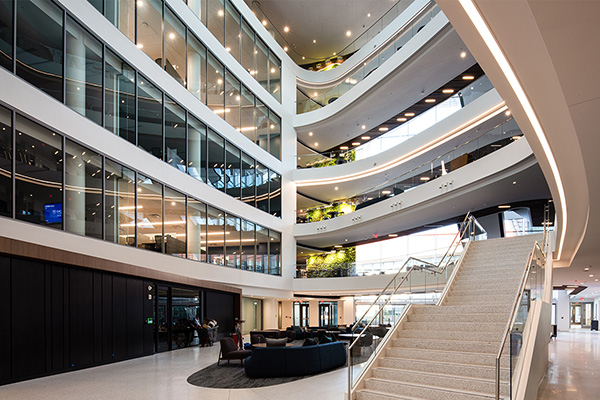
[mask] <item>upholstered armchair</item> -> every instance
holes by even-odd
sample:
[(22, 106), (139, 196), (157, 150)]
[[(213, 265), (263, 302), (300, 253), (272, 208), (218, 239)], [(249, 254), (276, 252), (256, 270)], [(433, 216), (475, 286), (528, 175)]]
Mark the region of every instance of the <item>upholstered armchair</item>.
[(232, 338), (226, 337), (220, 340), (220, 346), (221, 346), (218, 363), (218, 366), (221, 360), (227, 360), (227, 361), (239, 359), (243, 367), (244, 359), (251, 355), (253, 351), (247, 350), (238, 350), (236, 345)]

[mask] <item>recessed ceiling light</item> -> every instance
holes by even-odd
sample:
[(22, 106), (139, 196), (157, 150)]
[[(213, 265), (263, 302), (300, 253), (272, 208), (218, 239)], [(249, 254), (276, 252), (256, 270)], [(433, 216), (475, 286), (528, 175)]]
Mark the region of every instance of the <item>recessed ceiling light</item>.
[(392, 237), (396, 237), (399, 235), (397, 234), (390, 234), (387, 236)]
[(267, 21), (266, 20), (262, 20), (263, 27), (264, 26), (268, 25), (267, 24)]
[(420, 180), (423, 181), (429, 181), (430, 179), (430, 177), (429, 177), (423, 176), (425, 177), (420, 177)]
[(288, 33), (290, 29), (289, 26), (284, 26), (283, 31), (284, 29), (284, 32)]
[(348, 150), (348, 146), (340, 146), (340, 149), (343, 150)]
[(222, 10), (218, 10), (218, 16), (223, 16), (224, 15), (224, 11)]
[(343, 246), (341, 245), (336, 245), (333, 247), (337, 248), (341, 248)]
[(443, 88), (442, 93), (446, 94), (450, 94), (454, 93), (454, 90), (452, 89), (444, 89)]
[(467, 54), (465, 51), (464, 51), (460, 53), (460, 57), (463, 58), (465, 58)]
[(425, 102), (428, 103), (434, 103), (436, 100), (432, 98), (428, 98), (430, 99), (425, 99)]
[(352, 33), (349, 29), (347, 32), (346, 30), (346, 36), (349, 37), (353, 34)]
[(143, 48), (143, 44), (142, 43), (138, 43), (137, 46), (140, 50), (141, 49)]
[(521, 138), (520, 136), (514, 136), (510, 139), (515, 140), (517, 140)]
[(397, 118), (398, 123), (399, 122), (403, 122), (407, 121), (407, 118), (401, 117), (402, 118)]
[(513, 186), (514, 185), (518, 183), (515, 181), (512, 182)]
[(302, 60), (306, 59), (305, 58), (305, 56), (302, 56)]
[(509, 205), (499, 205), (498, 208), (502, 209), (506, 209), (512, 207)]
[(589, 277), (594, 277), (594, 274), (590, 274)]
[(415, 113), (411, 112), (407, 112), (409, 113), (405, 113), (405, 117), (411, 117), (415, 116)]
[(313, 95), (314, 97), (318, 96), (318, 93), (316, 92), (315, 91)]
[(318, 147), (319, 143), (317, 142), (315, 142), (314, 146), (317, 147)]
[(313, 132), (312, 131), (308, 133), (309, 136), (313, 136)]
[(366, 125), (363, 125), (362, 124), (361, 129), (365, 130), (363, 129), (366, 129)]
[(175, 33), (170, 33), (169, 36), (170, 39), (175, 39), (176, 36)]
[(338, 187), (337, 186), (333, 189), (338, 190)]
[(600, 280), (598, 279), (597, 277), (595, 280), (596, 282)]
[(361, 139), (364, 140), (370, 140), (370, 136), (361, 136)]
[(354, 142), (353, 141), (352, 146), (358, 146), (362, 144), (359, 142)]
[(589, 271), (590, 267), (586, 267), (585, 266), (584, 271)]
[(390, 194), (391, 194), (391, 191), (387, 190), (383, 190), (381, 193), (385, 195)]
[(367, 17), (370, 17), (372, 15), (369, 13), (368, 12)]
[(506, 116), (510, 116), (511, 115), (511, 111), (509, 110), (508, 109), (505, 113)]
[(312, 39), (314, 40), (311, 42), (316, 43), (316, 39)]
[(385, 127), (380, 127), (378, 130), (381, 132), (385, 132), (389, 130), (389, 128)]
[(474, 76), (470, 75), (465, 75), (461, 78), (464, 80), (473, 80), (474, 78)]
[(283, 48), (286, 53), (288, 51), (288, 47), (287, 46), (283, 46), (285, 47)]

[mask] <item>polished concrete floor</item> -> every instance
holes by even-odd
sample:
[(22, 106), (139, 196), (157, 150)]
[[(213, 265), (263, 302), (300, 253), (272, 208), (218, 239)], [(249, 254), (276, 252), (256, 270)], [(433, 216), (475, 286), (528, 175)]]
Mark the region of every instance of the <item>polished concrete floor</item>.
[(5, 400), (101, 400), (184, 400), (191, 399), (214, 400), (302, 400), (310, 399), (327, 400), (343, 400), (347, 383), (347, 369), (343, 368), (316, 376), (276, 386), (250, 389), (216, 389), (196, 387), (187, 383), (187, 376), (217, 361), (219, 352), (219, 344), (212, 347), (193, 347), (93, 368), (13, 384), (0, 387), (0, 399)]
[(557, 337), (549, 346), (549, 367), (540, 388), (538, 400), (579, 400), (600, 399), (600, 332), (584, 329), (578, 329), (567, 332), (559, 332)]
[[(212, 389), (193, 386), (185, 381), (189, 375), (215, 362), (218, 357), (219, 345), (211, 347), (183, 349), (113, 364), (4, 386), (0, 387), (0, 399), (21, 400), (41, 399), (46, 400), (107, 400), (170, 400), (202, 399), (207, 400), (304, 400), (308, 398), (318, 400), (343, 400), (347, 383), (347, 369), (341, 369), (297, 381), (275, 386), (251, 389)], [(587, 400), (600, 398), (600, 333), (585, 329), (559, 333), (558, 338), (549, 345), (549, 368), (540, 389), (539, 400)]]

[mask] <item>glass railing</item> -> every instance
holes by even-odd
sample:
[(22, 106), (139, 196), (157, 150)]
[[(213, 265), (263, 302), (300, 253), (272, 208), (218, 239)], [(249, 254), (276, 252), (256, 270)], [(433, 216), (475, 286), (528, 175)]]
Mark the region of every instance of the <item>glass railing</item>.
[[(348, 399), (351, 400), (353, 391), (357, 383), (375, 358), (392, 336), (392, 332), (399, 322), (403, 320), (411, 306), (398, 307), (395, 300), (398, 294), (409, 294), (433, 292), (439, 292), (445, 288), (458, 262), (457, 258), (462, 251), (467, 241), (487, 238), (486, 232), (469, 212), (462, 223), (454, 239), (444, 255), (437, 264), (432, 264), (420, 259), (411, 257), (406, 260), (405, 264), (351, 328), (351, 339), (348, 349)], [(375, 322), (383, 319), (389, 322), (389, 326), (376, 325)], [(432, 296), (430, 304), (436, 304), (441, 296)], [(420, 296), (418, 303), (425, 304), (422, 300), (428, 298)]]
[[(482, 158), (521, 138), (522, 132), (510, 114), (507, 119), (490, 130), (457, 146), (452, 150), (437, 156), (404, 173), (389, 179), (382, 184), (378, 185), (356, 195), (351, 198), (341, 199), (326, 206), (297, 210), (297, 223), (315, 222), (333, 218), (356, 211), (394, 196), (436, 179)], [(346, 204), (342, 212), (335, 211), (340, 203)]]
[(331, 87), (325, 88), (314, 88), (308, 83), (297, 82), (297, 115), (315, 110), (333, 102), (365, 78), (398, 51), (441, 11), (439, 7), (435, 3), (431, 2), (422, 9), (408, 22), (402, 27), (387, 41), (385, 45), (381, 46), (366, 59), (363, 63), (358, 65), (334, 83)]
[(495, 399), (513, 399), (513, 376), (520, 357), (522, 353), (522, 348), (527, 334), (525, 330), (529, 317), (533, 301), (542, 301), (545, 283), (545, 268), (547, 249), (549, 239), (548, 230), (550, 223), (548, 207), (546, 205), (543, 225), (544, 229), (541, 244), (536, 241), (528, 257), (526, 268), (523, 274), (519, 290), (512, 309), (509, 320), (504, 332), (496, 359), (496, 386)]
[(344, 164), (374, 156), (415, 136), (463, 108), (491, 90), (493, 86), (486, 75), (484, 75), (461, 90), (451, 97), (406, 122), (400, 123), (394, 128), (382, 135), (361, 145), (342, 153), (332, 153), (328, 155), (314, 153), (295, 155), (297, 168), (316, 168)]
[[(359, 36), (348, 45), (333, 55), (337, 58), (339, 56), (343, 58), (353, 53), (361, 48), (378, 34), (405, 10), (415, 0), (399, 0), (381, 17), (377, 20)], [(296, 51), (294, 46), (289, 44), (285, 37), (285, 33), (281, 33), (262, 10), (259, 2), (253, 2), (251, 8), (253, 12), (259, 20), (276, 41), (288, 54), (297, 65), (304, 66), (311, 66), (318, 62), (325, 64), (328, 60), (311, 58)]]

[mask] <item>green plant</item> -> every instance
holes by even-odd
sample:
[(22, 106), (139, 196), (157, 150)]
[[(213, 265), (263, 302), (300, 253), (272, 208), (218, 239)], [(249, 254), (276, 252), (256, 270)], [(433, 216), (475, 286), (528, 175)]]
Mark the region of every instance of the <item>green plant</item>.
[(307, 275), (309, 278), (314, 277), (336, 277), (353, 275), (355, 271), (356, 252), (354, 247), (350, 247), (345, 249), (329, 253), (310, 256), (307, 260)]

